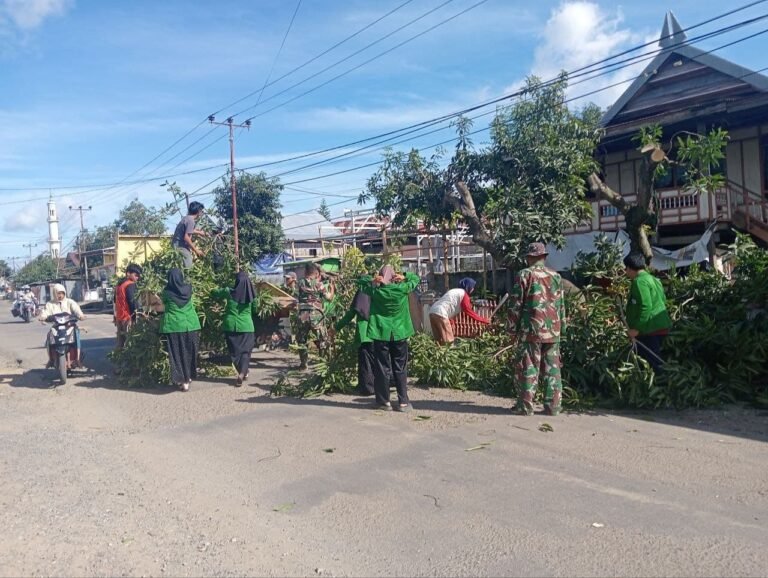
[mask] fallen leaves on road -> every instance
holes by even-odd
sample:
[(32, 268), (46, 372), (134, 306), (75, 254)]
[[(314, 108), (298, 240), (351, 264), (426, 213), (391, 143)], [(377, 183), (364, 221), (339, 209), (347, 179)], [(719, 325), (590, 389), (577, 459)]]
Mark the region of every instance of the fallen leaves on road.
[(467, 451), (467, 452), (479, 450), (488, 449), (492, 442), (484, 442), (479, 445), (468, 448), (467, 448), (463, 451)]
[(293, 509), (295, 505), (295, 502), (290, 502), (292, 503), (287, 503), (281, 504), (273, 508), (273, 511), (278, 512), (285, 512), (289, 511)]
[(327, 448), (323, 449), (323, 452), (328, 453), (334, 453), (336, 448)]
[(418, 415), (414, 417), (414, 421), (426, 421), (431, 419), (431, 416), (422, 415)]
[(544, 432), (552, 432), (554, 431), (553, 427), (549, 424), (545, 422), (546, 423), (543, 423), (538, 427), (539, 431)]

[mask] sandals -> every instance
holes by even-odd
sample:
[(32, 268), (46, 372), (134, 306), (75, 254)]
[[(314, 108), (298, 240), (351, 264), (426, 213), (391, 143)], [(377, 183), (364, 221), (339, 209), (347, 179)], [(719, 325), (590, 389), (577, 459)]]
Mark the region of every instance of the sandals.
[(395, 409), (395, 411), (403, 413), (408, 413), (412, 411), (412, 407), (410, 404), (406, 404), (400, 403)]

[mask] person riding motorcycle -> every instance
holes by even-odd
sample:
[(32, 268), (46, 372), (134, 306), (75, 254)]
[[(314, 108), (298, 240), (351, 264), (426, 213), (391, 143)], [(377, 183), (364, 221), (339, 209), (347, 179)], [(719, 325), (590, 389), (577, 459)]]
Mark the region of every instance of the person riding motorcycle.
[[(51, 287), (55, 299), (45, 304), (38, 317), (41, 323), (45, 323), (50, 316), (61, 313), (68, 313), (81, 321), (86, 318), (77, 302), (71, 299), (66, 296), (66, 288), (60, 284), (55, 284)], [(46, 367), (54, 367), (54, 359), (52, 349), (47, 346), (49, 360)], [(80, 349), (80, 331), (76, 328), (75, 336), (78, 352)]]
[(36, 296), (31, 290), (30, 285), (25, 285), (21, 287), (21, 291), (18, 297), (18, 301), (25, 300), (29, 300), (33, 302), (37, 307), (38, 303)]

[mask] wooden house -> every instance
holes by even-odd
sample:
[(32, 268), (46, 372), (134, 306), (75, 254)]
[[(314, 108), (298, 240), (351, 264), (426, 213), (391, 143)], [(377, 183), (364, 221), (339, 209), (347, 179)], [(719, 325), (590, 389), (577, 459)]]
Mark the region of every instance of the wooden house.
[[(768, 77), (740, 66), (691, 44), (671, 11), (666, 16), (659, 43), (660, 51), (640, 75), (602, 118), (604, 134), (598, 153), (606, 183), (629, 200), (634, 200), (637, 191), (641, 158), (633, 139), (642, 127), (658, 123), (663, 127), (665, 148), (679, 135), (687, 132), (703, 134), (717, 126), (727, 130), (730, 137), (725, 161), (719, 169), (725, 175), (725, 187), (711, 194), (697, 195), (687, 188), (683, 170), (675, 169), (656, 182), (659, 234), (653, 244), (671, 248), (694, 241), (713, 221), (717, 221), (716, 242), (728, 236), (731, 228), (747, 232), (768, 243), (768, 90)], [(614, 231), (624, 226), (623, 216), (607, 202), (592, 197), (593, 219), (573, 232)], [(673, 148), (668, 154), (674, 159)]]

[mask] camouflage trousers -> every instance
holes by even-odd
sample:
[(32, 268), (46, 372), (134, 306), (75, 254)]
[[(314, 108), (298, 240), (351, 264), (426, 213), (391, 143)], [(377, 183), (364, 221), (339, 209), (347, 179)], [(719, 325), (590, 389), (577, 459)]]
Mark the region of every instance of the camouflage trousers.
[(297, 315), (296, 324), (296, 342), (299, 348), (300, 363), (302, 367), (306, 367), (309, 355), (309, 346), (312, 342), (320, 352), (328, 347), (328, 332), (325, 321), (325, 317), (323, 313), (316, 309), (300, 309)]
[(533, 414), (533, 402), (536, 390), (541, 379), (544, 383), (544, 399), (545, 413), (556, 414), (560, 411), (562, 388), (561, 372), (560, 343), (546, 343), (531, 341), (525, 341), (522, 348), (522, 355), (517, 364), (516, 371), (516, 378), (520, 388), (520, 394), (517, 407), (518, 412), (529, 415)]

